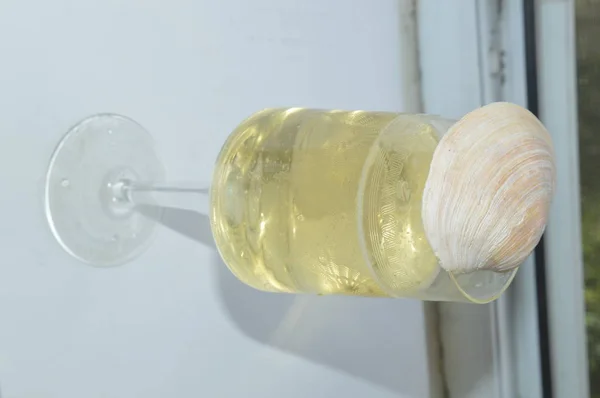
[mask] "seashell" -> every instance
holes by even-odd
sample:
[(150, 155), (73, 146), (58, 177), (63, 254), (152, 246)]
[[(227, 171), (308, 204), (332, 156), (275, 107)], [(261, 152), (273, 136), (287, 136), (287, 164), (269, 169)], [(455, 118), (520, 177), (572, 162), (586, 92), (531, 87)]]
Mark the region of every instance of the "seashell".
[(554, 151), (550, 135), (540, 121), (529, 111), (515, 104), (501, 102), (487, 105), (469, 113), (452, 126), (442, 138), (435, 150), (424, 189), (422, 205), (422, 220), (427, 238), (442, 267), (449, 272), (464, 273), (480, 269), (486, 269), (499, 272), (507, 271), (519, 266), (537, 245), (545, 228), (555, 185)]

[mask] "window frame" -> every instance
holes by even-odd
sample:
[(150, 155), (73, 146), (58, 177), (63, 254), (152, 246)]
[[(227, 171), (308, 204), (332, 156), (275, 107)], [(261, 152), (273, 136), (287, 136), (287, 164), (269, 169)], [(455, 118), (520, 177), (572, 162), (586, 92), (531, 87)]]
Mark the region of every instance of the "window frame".
[(557, 163), (557, 190), (541, 253), (531, 255), (521, 267), (512, 285), (500, 299), (487, 306), (441, 303), (425, 305), (426, 317), (437, 329), (430, 332), (439, 351), (441, 396), (468, 398), (481, 396), (543, 398), (589, 397), (587, 358), (585, 339), (585, 318), (579, 199), (577, 113), (574, 19), (574, 0), (517, 0), (513, 1), (465, 0), (458, 2), (440, 2), (436, 0), (421, 0), (418, 4), (419, 55), (423, 111), (455, 118), (483, 104), (495, 101), (509, 101), (526, 107), (534, 102), (539, 106), (539, 117), (551, 133), (554, 141)]
[(540, 118), (550, 132), (554, 141), (557, 172), (557, 181), (555, 197), (551, 210), (550, 220), (545, 235), (545, 263), (549, 335), (553, 398), (576, 397), (589, 398), (589, 383), (586, 340), (583, 263), (580, 200), (578, 136), (575, 0), (536, 1), (538, 77), (538, 90)]

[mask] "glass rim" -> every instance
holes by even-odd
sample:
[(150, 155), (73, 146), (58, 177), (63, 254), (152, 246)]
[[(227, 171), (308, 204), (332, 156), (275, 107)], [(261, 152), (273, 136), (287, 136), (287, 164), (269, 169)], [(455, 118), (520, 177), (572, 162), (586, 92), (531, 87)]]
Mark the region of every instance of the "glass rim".
[[(448, 127), (457, 122), (453, 119), (431, 114), (404, 114), (400, 113), (382, 129), (372, 145), (362, 168), (356, 202), (359, 239), (362, 255), (371, 277), (383, 292), (391, 297), (402, 298), (417, 298), (427, 292), (433, 281), (439, 277), (440, 273), (446, 273), (454, 286), (464, 301), (452, 300), (453, 301), (480, 304), (487, 304), (499, 298), (511, 284), (519, 267), (509, 271), (511, 274), (503, 284), (483, 298), (479, 298), (470, 293), (462, 286), (457, 278), (458, 274), (445, 270), (440, 264), (439, 258), (436, 257), (438, 270), (432, 279), (431, 283), (406, 289), (401, 293), (387, 284), (375, 269), (373, 261), (368, 253), (363, 222), (364, 210), (364, 193), (367, 184), (367, 180), (369, 159), (374, 157), (382, 135), (400, 117), (407, 118), (406, 123), (416, 125), (426, 122), (437, 131), (440, 140)], [(480, 268), (461, 275), (482, 272)], [(492, 272), (500, 273), (492, 270), (486, 270)]]

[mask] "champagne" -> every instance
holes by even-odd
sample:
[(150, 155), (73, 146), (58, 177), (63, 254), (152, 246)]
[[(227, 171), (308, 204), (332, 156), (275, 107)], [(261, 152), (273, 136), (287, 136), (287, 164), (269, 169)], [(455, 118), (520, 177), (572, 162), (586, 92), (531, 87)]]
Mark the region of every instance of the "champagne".
[(255, 114), (245, 121), (230, 135), (217, 160), (211, 195), (211, 224), (218, 249), (228, 267), (243, 282), (258, 289), (279, 292), (380, 296), (409, 294), (432, 283), (439, 272), (437, 261), (426, 239), (421, 221), (421, 197), (433, 153), (439, 138), (438, 130), (422, 116), (400, 115), (394, 113), (355, 111), (327, 111), (293, 108), (289, 109), (268, 109)]

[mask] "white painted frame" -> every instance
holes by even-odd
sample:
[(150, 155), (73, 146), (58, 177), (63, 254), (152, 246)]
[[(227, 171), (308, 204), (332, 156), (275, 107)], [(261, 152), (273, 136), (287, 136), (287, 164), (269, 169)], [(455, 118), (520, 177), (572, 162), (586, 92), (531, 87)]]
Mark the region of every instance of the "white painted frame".
[(575, 0), (545, 1), (536, 3), (540, 117), (552, 135), (555, 146), (557, 169), (557, 189), (546, 234), (546, 276), (550, 341), (550, 354), (552, 359), (552, 378), (554, 398), (589, 397), (589, 389), (585, 321), (584, 285), (582, 250), (579, 171), (576, 56), (575, 33)]

